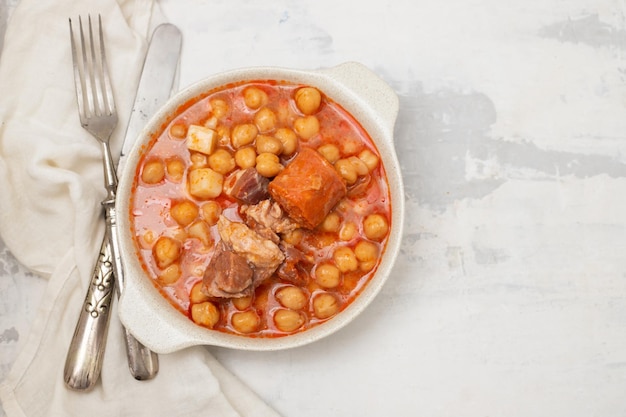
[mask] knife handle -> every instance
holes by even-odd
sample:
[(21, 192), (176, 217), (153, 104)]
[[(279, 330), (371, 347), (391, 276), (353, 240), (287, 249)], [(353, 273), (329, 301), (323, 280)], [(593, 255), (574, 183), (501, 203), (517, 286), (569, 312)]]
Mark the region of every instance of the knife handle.
[(112, 296), (115, 285), (113, 274), (111, 254), (107, 235), (101, 245), (100, 253), (90, 281), (88, 289), (68, 352), (64, 370), (64, 379), (67, 386), (73, 390), (88, 391), (96, 384), (100, 374), (106, 343), (108, 327), (110, 320)]
[[(154, 377), (158, 372), (159, 366), (157, 354), (150, 350), (142, 344), (124, 327), (125, 344), (128, 358), (129, 369), (134, 378), (138, 380), (148, 380)], [(113, 271), (116, 283), (117, 295), (119, 296), (124, 288), (124, 272), (120, 254), (118, 238), (115, 204), (115, 189), (109, 188), (109, 192), (107, 197), (102, 203), (105, 209), (105, 219), (106, 227), (109, 238)]]

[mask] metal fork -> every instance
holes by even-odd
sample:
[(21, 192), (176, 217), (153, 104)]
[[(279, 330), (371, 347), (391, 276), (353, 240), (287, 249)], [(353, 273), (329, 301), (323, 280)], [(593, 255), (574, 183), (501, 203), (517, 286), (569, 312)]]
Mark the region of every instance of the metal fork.
[[(71, 18), (69, 21), (75, 85), (79, 115), (81, 126), (94, 136), (101, 145), (103, 158), (105, 185), (107, 192), (106, 198), (101, 202), (105, 210), (106, 232), (115, 282), (108, 282), (106, 287), (103, 278), (95, 271), (68, 353), (64, 375), (66, 384), (72, 388), (82, 390), (90, 389), (98, 379), (102, 363), (110, 314), (110, 287), (116, 287), (118, 295), (123, 291), (124, 281), (124, 273), (119, 250), (115, 204), (117, 181), (114, 163), (110, 153), (109, 139), (118, 122), (111, 84), (107, 68), (101, 17), (98, 15), (98, 39), (94, 42), (94, 33), (90, 15), (88, 19), (88, 42), (86, 42), (81, 18), (79, 16), (79, 32), (80, 46), (77, 48)], [(134, 338), (125, 328), (126, 347), (130, 370), (135, 379), (142, 380), (153, 378), (158, 371), (158, 357)], [(100, 256), (107, 256), (104, 244)]]

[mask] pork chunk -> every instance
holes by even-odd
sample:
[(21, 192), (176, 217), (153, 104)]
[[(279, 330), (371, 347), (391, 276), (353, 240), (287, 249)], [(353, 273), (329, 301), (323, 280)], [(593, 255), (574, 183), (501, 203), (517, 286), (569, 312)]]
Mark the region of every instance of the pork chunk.
[(257, 231), (260, 235), (269, 239), (278, 244), (280, 240), (277, 234), (289, 232), (296, 229), (300, 226), (284, 213), (279, 204), (270, 200), (264, 200), (259, 203), (254, 205), (245, 205), (241, 206), (241, 211), (245, 216), (247, 225)]
[(253, 270), (247, 262), (246, 259), (230, 250), (226, 249), (224, 244), (220, 242), (217, 246), (214, 254), (205, 272), (203, 280), (203, 292), (212, 297), (244, 297), (252, 294), (253, 288), (252, 284), (253, 278)]
[(279, 267), (276, 273), (279, 278), (297, 285), (301, 286), (306, 284), (308, 280), (308, 275), (305, 269), (305, 265), (310, 263), (306, 256), (302, 252), (291, 245), (290, 245), (282, 241), (281, 248), (285, 256), (285, 260)]
[(236, 173), (229, 183), (232, 182), (232, 185), (226, 187), (226, 193), (240, 202), (244, 204), (256, 204), (262, 200), (269, 198), (269, 194), (268, 189), (269, 179), (259, 174), (257, 170), (252, 167)]
[(252, 284), (255, 288), (272, 275), (284, 260), (284, 255), (277, 244), (268, 239), (264, 238), (243, 223), (233, 222), (229, 220), (224, 216), (220, 216), (217, 224), (218, 232), (225, 247), (246, 260), (253, 270), (253, 280)]

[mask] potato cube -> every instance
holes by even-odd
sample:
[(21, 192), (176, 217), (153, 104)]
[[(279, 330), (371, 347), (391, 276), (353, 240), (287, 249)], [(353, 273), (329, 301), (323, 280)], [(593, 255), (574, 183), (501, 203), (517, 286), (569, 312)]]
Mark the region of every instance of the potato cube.
[(189, 226), (188, 232), (190, 237), (197, 238), (202, 242), (204, 246), (209, 246), (212, 242), (209, 225), (205, 221), (201, 220), (197, 220)]
[(208, 199), (217, 197), (221, 194), (224, 180), (223, 175), (209, 168), (201, 168), (190, 171), (189, 176), (189, 193), (195, 197), (201, 199)]
[(198, 152), (209, 155), (215, 150), (218, 140), (218, 134), (212, 129), (207, 127), (196, 125), (190, 125), (188, 129), (187, 138), (187, 146), (189, 150)]

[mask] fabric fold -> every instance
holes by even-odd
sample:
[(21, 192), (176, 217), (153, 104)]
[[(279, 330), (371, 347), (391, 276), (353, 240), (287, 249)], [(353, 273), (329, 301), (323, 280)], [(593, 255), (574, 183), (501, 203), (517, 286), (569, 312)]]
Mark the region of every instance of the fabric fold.
[(38, 314), (23, 348), (7, 378), (0, 385), (0, 399), (8, 417), (79, 416), (152, 416), (157, 415), (271, 417), (278, 415), (241, 382), (220, 365), (204, 347), (195, 347), (160, 357), (160, 372), (154, 380), (136, 382), (129, 373), (121, 326), (114, 301), (101, 379), (90, 393), (71, 391), (63, 383), (63, 369), (68, 348), (97, 256), (104, 229), (100, 202), (105, 196), (100, 148), (96, 140), (80, 127), (76, 105), (70, 50), (68, 19), (89, 14), (102, 17), (109, 67), (120, 121), (111, 139), (112, 152), (118, 156), (130, 112), (148, 40), (155, 26), (165, 21), (155, 0), (94, 0), (87, 2), (21, 0), (10, 20), (0, 61), (0, 182), (0, 235), (15, 257), (26, 267), (48, 281)]

